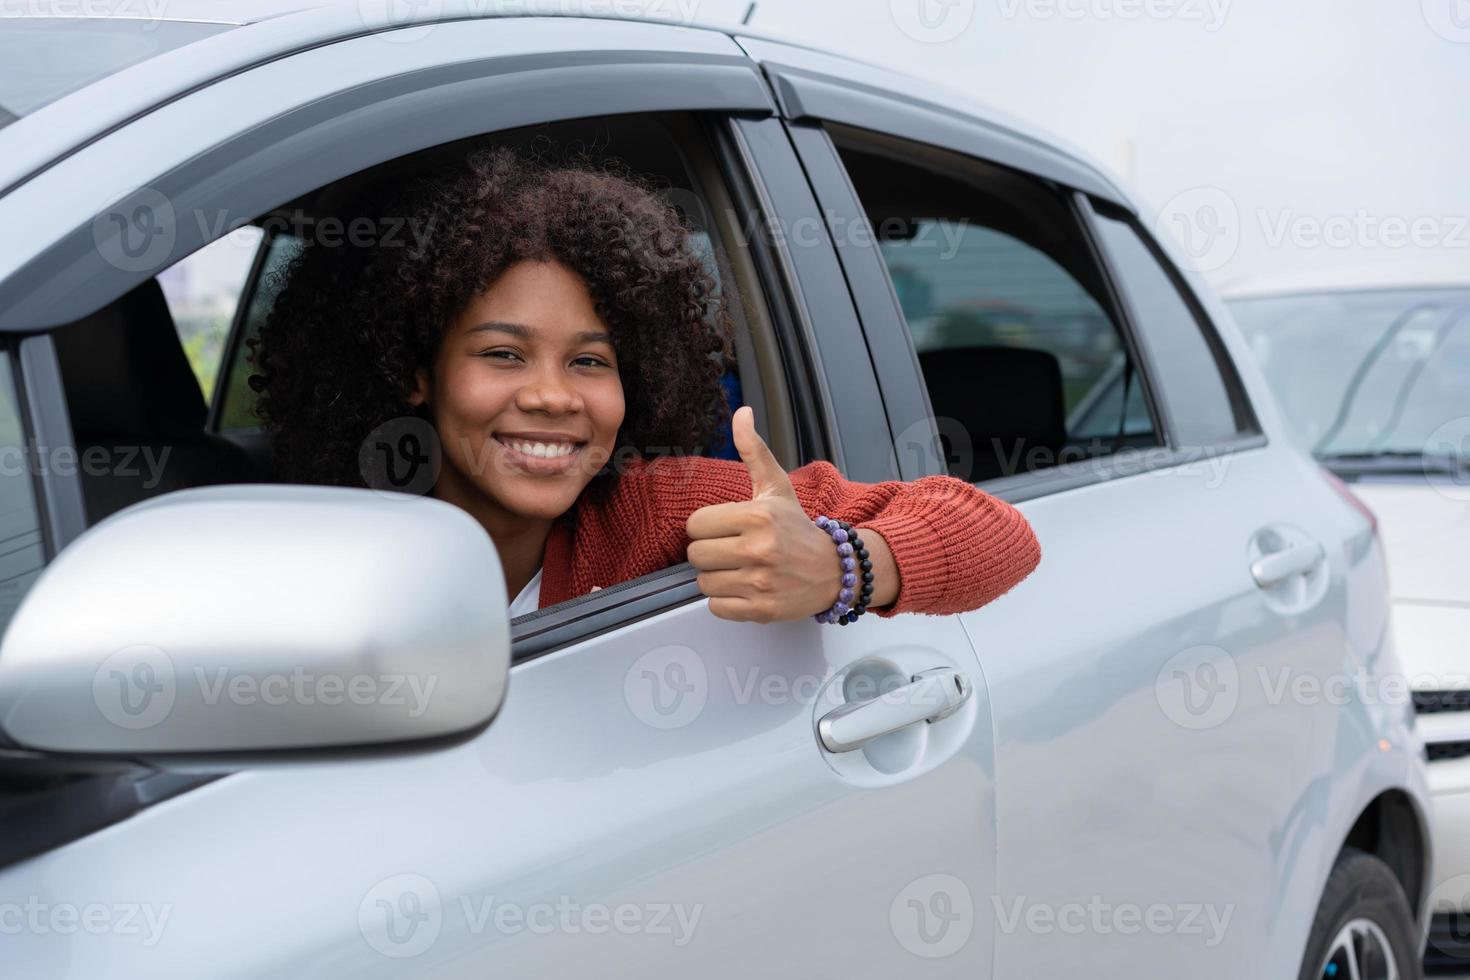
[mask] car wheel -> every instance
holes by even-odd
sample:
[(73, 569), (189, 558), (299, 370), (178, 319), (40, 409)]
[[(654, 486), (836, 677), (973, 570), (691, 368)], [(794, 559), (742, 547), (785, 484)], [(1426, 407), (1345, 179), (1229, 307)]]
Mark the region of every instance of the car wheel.
[(1343, 849), (1329, 877), (1310, 934), (1299, 980), (1418, 980), (1422, 976), (1410, 906), (1400, 884), (1386, 864), (1374, 856), (1352, 848)]

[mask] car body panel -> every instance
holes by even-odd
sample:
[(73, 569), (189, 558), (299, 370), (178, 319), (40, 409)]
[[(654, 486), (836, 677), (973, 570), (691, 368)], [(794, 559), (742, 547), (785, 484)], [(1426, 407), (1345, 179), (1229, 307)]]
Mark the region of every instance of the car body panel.
[[(3, 957), (16, 975), (194, 977), (316, 976), (648, 975), (1047, 976), (1085, 971), (1146, 976), (1292, 976), (1333, 859), (1362, 810), (1385, 791), (1405, 793), (1423, 820), (1427, 795), (1412, 714), (1385, 704), (1271, 701), (1258, 669), (1286, 662), (1305, 674), (1396, 671), (1380, 548), (1364, 522), (1290, 441), (1242, 338), (1221, 329), (1268, 441), (1218, 458), (1222, 466), (1166, 467), (1026, 500), (1021, 506), (1044, 545), (1042, 567), (1000, 602), (961, 616), (873, 619), (841, 632), (806, 622), (761, 627), (715, 620), (697, 599), (514, 667), (502, 714), (474, 741), (436, 753), (394, 760), (264, 768), (223, 778), (1, 872), (3, 891), (49, 904), (141, 905), (166, 922), (157, 933), (31, 931), (7, 937)], [(540, 17), (441, 25), (413, 45), (376, 35), (325, 43), (365, 27), (351, 8), (287, 14), (237, 30), (243, 57), (278, 61), (216, 81), (201, 42), (168, 64), (141, 65), (115, 78), (138, 90), (112, 114), (95, 98), (70, 103), (80, 122), (11, 171), (25, 181), (0, 202), (0, 218), (41, 226), (28, 243), (0, 244), (0, 279), (33, 265), (35, 253), (86, 227), (102, 206), (280, 109), (245, 97), (274, 90), (302, 102), (384, 72), (431, 68), (458, 48), (462, 57), (621, 47), (741, 61), (746, 51), (850, 78), (857, 63), (675, 26)], [(824, 684), (865, 659), (905, 674), (927, 664), (965, 671), (975, 689), (964, 713), (906, 734), (872, 756), (832, 759), (815, 738)], [(1071, 935), (1014, 924), (1015, 901), (1061, 908), (1103, 894), (1116, 904), (1211, 905), (1230, 918), (1214, 947), (1198, 932)], [(1308, 607), (1271, 609), (1249, 577), (1249, 538), (1268, 522), (1292, 523), (1325, 545), (1328, 585)], [(1200, 645), (1220, 648), (1240, 679), (1228, 718), (1202, 727), (1168, 701), (1174, 657)], [(639, 929), (535, 931), (529, 911), (633, 908)], [(1198, 277), (1187, 277), (1217, 325), (1230, 319)], [(519, 929), (493, 917), (497, 905), (520, 911)], [(674, 945), (680, 922), (693, 922), (688, 943)], [(660, 933), (647, 920), (665, 906)]]
[[(553, 17), (444, 24), (415, 43), (391, 44), (376, 36), (348, 40), (243, 72), (166, 105), (47, 169), (0, 199), (0, 217), (32, 232), (0, 242), (0, 326), (25, 330), (67, 322), (105, 303), (182, 256), (309, 189), (394, 156), (488, 130), (524, 125), (546, 117), (687, 108), (771, 112), (770, 98), (754, 67), (730, 39), (717, 33), (626, 21), (592, 24)], [(140, 208), (153, 222), (134, 230)]]
[[(1452, 604), (1470, 609), (1470, 487), (1423, 476), (1400, 479), (1357, 479), (1351, 489), (1377, 515), (1388, 554), (1392, 594), (1397, 603)], [(1462, 654), (1461, 669), (1470, 669), (1470, 660)]]
[[(25, 930), (7, 937), (2, 957), (10, 976), (89, 979), (99, 976), (198, 977), (203, 963), (215, 977), (426, 976), (680, 976), (818, 975), (830, 970), (854, 977), (990, 975), (988, 903), (995, 859), (993, 762), (983, 677), (958, 619), (904, 617), (840, 631), (808, 621), (770, 626), (719, 621), (700, 600), (514, 668), (504, 709), (487, 731), (461, 747), (395, 760), (263, 768), (227, 777), (1, 873), (5, 896), (35, 896), (40, 906), (140, 904), (163, 924), (155, 931), (102, 933)], [(967, 712), (898, 736), (894, 750), (913, 762), (882, 773), (856, 752), (839, 773), (817, 741), (815, 720), (835, 696), (822, 688), (842, 667), (871, 659), (961, 669), (976, 685)], [(909, 952), (889, 922), (907, 888), (931, 873), (958, 878), (976, 897), (977, 920), (953, 956), (928, 960)], [(638, 927), (613, 928), (619, 913)]]

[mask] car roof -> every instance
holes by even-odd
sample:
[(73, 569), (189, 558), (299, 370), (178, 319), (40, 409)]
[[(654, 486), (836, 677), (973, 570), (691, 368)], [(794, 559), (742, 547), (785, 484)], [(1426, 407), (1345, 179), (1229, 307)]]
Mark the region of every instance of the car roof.
[[(545, 16), (664, 23), (802, 50), (819, 59), (823, 70), (855, 82), (945, 106), (948, 111), (1046, 146), (1096, 175), (1124, 203), (1132, 206), (1113, 174), (1089, 154), (1055, 135), (978, 100), (968, 92), (852, 56), (832, 52), (795, 37), (749, 28), (733, 19), (703, 18), (693, 21), (652, 11), (632, 13), (605, 0), (419, 0), (408, 8), (419, 13), (413, 22), (394, 17), (396, 0), (94, 0), (81, 7), (88, 17), (142, 19), (223, 24), (234, 28), (166, 52), (70, 94), (0, 130), (0, 196), (70, 152), (156, 106), (240, 70), (325, 43), (415, 23), (516, 16)], [(30, 0), (25, 17), (64, 16), (79, 9), (76, 0)], [(644, 0), (652, 7), (675, 10), (696, 0)], [(764, 64), (770, 45), (755, 44), (750, 57)]]
[(1282, 296), (1412, 289), (1434, 290), (1441, 289), (1470, 289), (1470, 271), (1455, 267), (1441, 267), (1431, 262), (1422, 262), (1405, 267), (1379, 265), (1368, 267), (1341, 266), (1323, 269), (1273, 273), (1228, 280), (1218, 285), (1217, 290), (1223, 299), (1230, 301)]

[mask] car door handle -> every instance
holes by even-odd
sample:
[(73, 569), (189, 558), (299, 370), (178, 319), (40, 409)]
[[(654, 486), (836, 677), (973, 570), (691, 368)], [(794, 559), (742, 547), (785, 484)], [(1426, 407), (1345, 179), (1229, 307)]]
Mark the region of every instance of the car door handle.
[(1261, 556), (1251, 563), (1250, 571), (1259, 588), (1268, 589), (1280, 584), (1294, 576), (1308, 573), (1324, 560), (1325, 554), (1322, 545), (1315, 540), (1290, 545), (1282, 550)]
[(910, 683), (871, 699), (849, 702), (827, 713), (818, 721), (818, 733), (824, 747), (830, 752), (841, 753), (857, 749), (871, 741), (917, 723), (939, 721), (957, 711), (971, 696), (972, 686), (968, 678), (955, 669), (936, 668), (914, 674)]

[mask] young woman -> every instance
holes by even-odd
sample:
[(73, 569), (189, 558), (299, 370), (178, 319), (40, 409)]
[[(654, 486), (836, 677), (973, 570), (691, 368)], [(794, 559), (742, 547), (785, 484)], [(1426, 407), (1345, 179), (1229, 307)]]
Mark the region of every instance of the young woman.
[(288, 268), (279, 295), (254, 347), (259, 408), (284, 479), (352, 485), (368, 483), (358, 461), (366, 436), (386, 423), (413, 415), (437, 439), (442, 461), (430, 492), (475, 516), (495, 541), (516, 615), (689, 560), (716, 616), (769, 623), (813, 616), (846, 624), (865, 612), (945, 614), (976, 608), (1008, 591), (1040, 562), (1040, 545), (1019, 510), (947, 475), (869, 484), (848, 481), (822, 460), (785, 473), (756, 432), (748, 406), (729, 419), (739, 461), (693, 455), (712, 446), (729, 415), (719, 379), (730, 352), (731, 314), (679, 218), (641, 177), (593, 164), (546, 167), (507, 148), (475, 150), (461, 164), (415, 182), (385, 214), (426, 233), (412, 246), (397, 239), (332, 247), (309, 244)]

